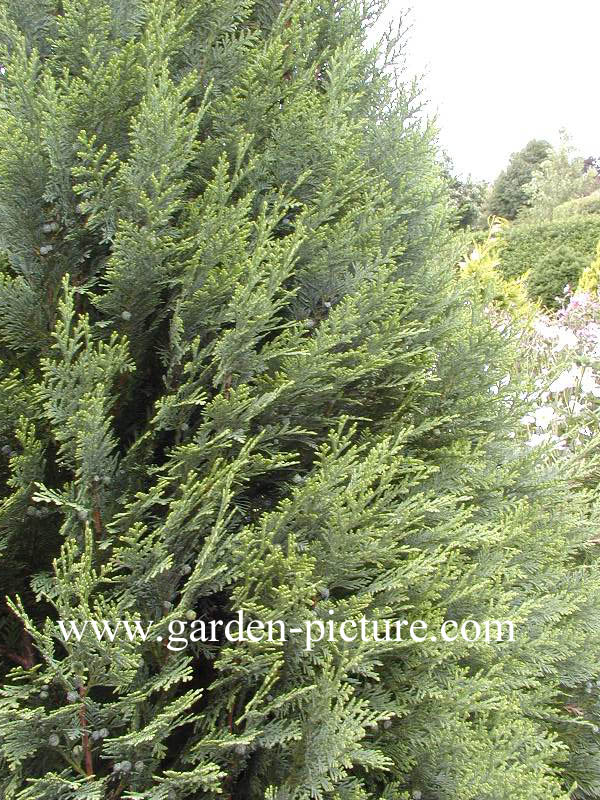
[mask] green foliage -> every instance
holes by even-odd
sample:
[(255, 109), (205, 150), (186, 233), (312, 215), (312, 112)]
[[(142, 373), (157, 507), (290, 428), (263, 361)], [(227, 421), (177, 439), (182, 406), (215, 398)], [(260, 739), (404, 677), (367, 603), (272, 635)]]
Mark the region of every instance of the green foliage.
[(522, 224), (508, 226), (503, 233), (503, 241), (500, 259), (500, 265), (503, 273), (508, 277), (516, 277), (530, 270), (535, 270), (540, 261), (550, 255), (561, 245), (565, 245), (589, 264), (595, 254), (597, 242), (600, 238), (600, 215), (592, 214), (561, 220), (529, 225)]
[(543, 140), (531, 140), (521, 151), (512, 154), (507, 168), (501, 173), (493, 184), (487, 206), (487, 214), (510, 220), (514, 220), (521, 209), (528, 204), (528, 196), (524, 188), (531, 182), (534, 171), (544, 160), (551, 149), (550, 144)]
[(531, 296), (538, 299), (548, 308), (557, 307), (561, 304), (565, 285), (575, 286), (588, 262), (585, 258), (579, 255), (571, 248), (566, 245), (560, 245), (556, 250), (550, 253), (540, 260), (532, 270), (528, 278), (528, 288)]
[[(0, 794), (4, 800), (374, 800), (410, 796), (448, 800), (568, 800), (575, 780), (598, 797), (598, 705), (584, 687), (598, 676), (600, 583), (590, 549), (599, 525), (593, 494), (572, 464), (557, 469), (514, 440), (524, 386), (506, 378), (519, 361), (518, 343), (493, 325), (472, 283), (456, 281), (456, 246), (447, 229), (445, 190), (435, 151), (436, 130), (418, 120), (418, 88), (390, 79), (403, 56), (402, 41), (381, 51), (367, 48), (367, 25), (376, 23), (383, 4), (309, 0), (68, 0), (33, 4), (0, 1), (0, 136), (1, 361), (0, 568), (8, 596), (0, 610)], [(513, 620), (516, 642), (322, 640), (308, 653), (298, 637), (272, 642), (194, 642), (178, 653), (159, 640), (177, 620), (229, 622), (240, 608), (251, 620), (283, 620), (290, 629), (309, 621), (424, 619), (435, 629), (444, 619)], [(141, 620), (149, 638), (63, 638), (57, 620)]]
[(593, 214), (600, 214), (600, 189), (586, 196), (570, 200), (556, 207), (553, 214), (553, 219), (558, 220), (580, 215)]
[(447, 184), (449, 192), (453, 225), (460, 229), (471, 229), (482, 227), (484, 208), (487, 196), (487, 184), (483, 182), (475, 182), (470, 175), (465, 179), (458, 176), (453, 163), (448, 155), (444, 154), (442, 162), (442, 172)]
[(578, 288), (595, 294), (600, 288), (600, 239), (596, 249), (596, 254), (594, 259), (591, 264), (587, 266), (582, 272), (579, 281)]
[(482, 224), (483, 209), (487, 192), (487, 186), (481, 182), (474, 182), (470, 177), (464, 180), (456, 178), (450, 180), (449, 185), (451, 200), (454, 207), (454, 214), (455, 224), (458, 228), (469, 229), (476, 228)]
[(530, 320), (537, 311), (537, 307), (529, 298), (525, 281), (521, 278), (505, 278), (499, 268), (502, 231), (506, 229), (508, 223), (498, 220), (492, 220), (485, 238), (477, 237), (476, 244), (460, 264), (460, 274), (462, 279), (471, 282), (478, 297), (485, 306), (492, 305), (499, 311), (509, 313), (512, 317), (523, 321)]
[(599, 184), (598, 174), (592, 169), (585, 169), (583, 159), (575, 157), (566, 132), (562, 130), (561, 135), (561, 144), (556, 150), (552, 150), (548, 157), (534, 170), (530, 183), (524, 188), (528, 198), (527, 206), (522, 209), (519, 217), (530, 222), (540, 222), (553, 219), (557, 208), (570, 201), (584, 197), (597, 189)]

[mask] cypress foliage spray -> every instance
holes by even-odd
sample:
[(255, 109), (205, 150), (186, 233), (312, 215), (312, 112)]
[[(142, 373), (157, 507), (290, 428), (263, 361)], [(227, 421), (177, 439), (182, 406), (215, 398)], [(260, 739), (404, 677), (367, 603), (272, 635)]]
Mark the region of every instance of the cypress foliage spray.
[[(367, 34), (383, 9), (380, 0), (37, 0), (0, 1), (0, 404), (0, 546), (2, 682), (0, 698), (0, 795), (8, 800), (234, 800), (418, 800), (566, 800), (576, 780), (587, 798), (600, 797), (600, 759), (593, 724), (598, 705), (584, 687), (598, 677), (598, 580), (584, 546), (595, 525), (591, 492), (568, 475), (554, 476), (508, 437), (518, 415), (518, 387), (501, 381), (515, 355), (509, 337), (496, 332), (466, 286), (456, 286), (433, 128), (418, 121), (418, 89), (393, 77), (403, 41), (379, 50), (367, 46)], [(283, 621), (288, 628), (366, 621), (425, 620), (433, 632), (446, 620), (514, 620), (515, 642), (380, 641), (323, 636), (308, 650), (301, 635), (281, 641), (228, 641), (222, 632), (241, 609), (254, 622)], [(63, 635), (57, 621), (139, 621), (144, 637)], [(218, 622), (214, 640), (189, 641), (191, 628)]]

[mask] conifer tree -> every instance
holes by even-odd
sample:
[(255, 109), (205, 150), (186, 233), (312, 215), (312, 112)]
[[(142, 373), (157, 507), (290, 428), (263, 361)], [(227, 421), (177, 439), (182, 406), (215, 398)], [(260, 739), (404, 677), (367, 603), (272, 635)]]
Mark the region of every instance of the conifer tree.
[[(418, 800), (562, 800), (600, 796), (597, 695), (599, 583), (587, 543), (597, 535), (592, 471), (575, 462), (559, 474), (512, 438), (521, 386), (502, 380), (516, 357), (509, 333), (497, 332), (467, 286), (456, 286), (433, 130), (415, 118), (414, 92), (394, 70), (396, 48), (370, 49), (366, 35), (382, 9), (381, 1), (293, 0), (3, 0), (0, 4), (1, 91), (0, 210), (1, 505), (3, 686), (0, 695), (0, 794), (8, 800), (160, 800), (232, 798), (239, 800)], [(196, 641), (178, 652), (157, 638), (178, 621), (230, 623), (241, 608), (252, 621), (284, 621), (289, 628), (332, 620), (426, 620), (432, 630), (444, 620), (514, 620), (515, 642), (322, 640), (307, 650), (301, 637), (253, 642)], [(150, 625), (148, 637), (61, 636), (58, 620), (125, 620)]]
[(522, 150), (512, 154), (508, 165), (495, 180), (491, 188), (487, 206), (488, 215), (514, 220), (520, 212), (528, 207), (530, 200), (527, 190), (535, 171), (548, 157), (552, 149), (550, 143), (544, 140), (533, 139)]

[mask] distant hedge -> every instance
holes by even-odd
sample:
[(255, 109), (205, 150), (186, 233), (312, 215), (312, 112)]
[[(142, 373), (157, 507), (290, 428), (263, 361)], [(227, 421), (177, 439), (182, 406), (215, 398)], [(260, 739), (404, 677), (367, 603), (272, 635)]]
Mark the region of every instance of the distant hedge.
[(589, 264), (588, 260), (576, 252), (567, 245), (560, 245), (557, 249), (538, 262), (531, 272), (527, 284), (527, 288), (531, 297), (537, 299), (548, 308), (556, 308), (564, 296), (563, 291), (566, 284), (576, 286), (579, 278)]
[(583, 215), (600, 214), (600, 189), (587, 196), (568, 201), (558, 206), (554, 211), (553, 216), (553, 220), (562, 220), (576, 216)]
[(500, 253), (500, 268), (506, 277), (517, 277), (529, 270), (535, 270), (540, 262), (554, 252), (561, 246), (567, 246), (576, 254), (589, 263), (593, 260), (600, 237), (600, 214), (589, 214), (532, 225), (511, 225), (503, 232), (503, 241)]

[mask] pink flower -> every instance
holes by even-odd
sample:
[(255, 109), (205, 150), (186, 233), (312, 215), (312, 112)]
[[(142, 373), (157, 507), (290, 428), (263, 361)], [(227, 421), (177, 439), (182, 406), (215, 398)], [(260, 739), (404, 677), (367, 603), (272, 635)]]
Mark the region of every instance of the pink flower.
[(583, 308), (589, 304), (590, 300), (590, 296), (588, 292), (579, 290), (571, 297), (567, 311)]
[(582, 334), (597, 341), (600, 341), (600, 325), (595, 322), (590, 322), (581, 330)]

